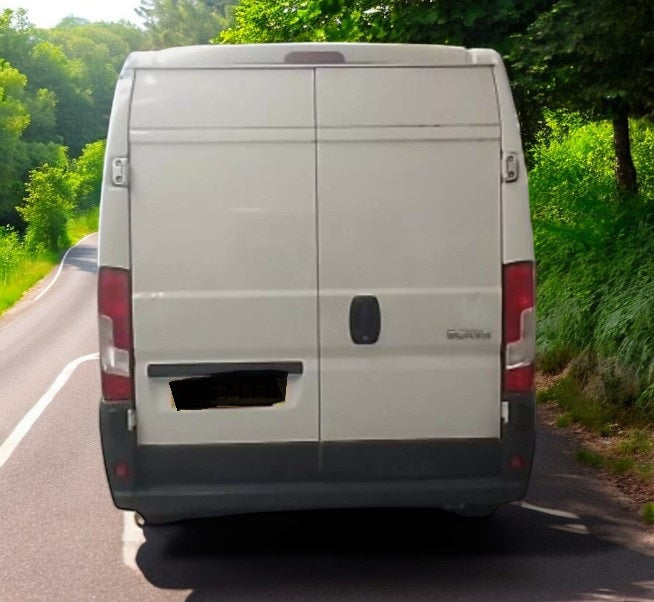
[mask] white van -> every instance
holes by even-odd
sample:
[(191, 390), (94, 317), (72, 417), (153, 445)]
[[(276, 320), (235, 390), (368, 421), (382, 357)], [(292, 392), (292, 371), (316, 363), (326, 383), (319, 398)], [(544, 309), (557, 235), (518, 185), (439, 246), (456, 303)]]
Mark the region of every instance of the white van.
[(233, 513), (329, 507), (437, 507), (468, 515), (488, 515), (502, 502), (521, 499), (528, 483), (534, 447), (534, 259), (525, 167), (516, 113), (502, 60), (495, 51), (439, 46), (356, 44), (274, 44), (177, 48), (131, 54), (118, 81), (109, 128), (101, 209), (99, 264), (99, 319), (102, 381), (101, 434), (108, 481), (116, 506), (137, 511), (150, 523)]

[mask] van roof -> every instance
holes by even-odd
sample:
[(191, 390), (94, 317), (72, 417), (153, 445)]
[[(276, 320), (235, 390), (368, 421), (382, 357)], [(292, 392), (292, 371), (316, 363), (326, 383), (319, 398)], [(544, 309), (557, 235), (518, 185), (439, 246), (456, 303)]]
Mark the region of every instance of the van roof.
[(287, 43), (281, 44), (211, 45), (178, 47), (155, 51), (135, 52), (128, 57), (124, 68), (143, 69), (172, 68), (212, 68), (242, 65), (272, 65), (281, 64), (324, 65), (349, 64), (372, 65), (436, 66), (495, 65), (501, 60), (497, 51), (486, 49), (467, 49), (462, 47), (439, 45), (347, 43)]

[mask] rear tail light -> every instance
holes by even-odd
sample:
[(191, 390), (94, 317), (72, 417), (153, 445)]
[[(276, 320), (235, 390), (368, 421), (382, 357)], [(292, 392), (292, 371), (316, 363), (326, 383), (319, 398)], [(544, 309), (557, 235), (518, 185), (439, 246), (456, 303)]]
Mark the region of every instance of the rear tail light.
[(503, 393), (529, 393), (533, 391), (533, 378), (535, 347), (535, 278), (533, 262), (518, 262), (503, 266), (503, 348), (504, 358)]
[(132, 338), (130, 271), (118, 268), (100, 267), (99, 275), (98, 302), (101, 376), (103, 397), (105, 401), (121, 401), (133, 398), (132, 358), (133, 353)]

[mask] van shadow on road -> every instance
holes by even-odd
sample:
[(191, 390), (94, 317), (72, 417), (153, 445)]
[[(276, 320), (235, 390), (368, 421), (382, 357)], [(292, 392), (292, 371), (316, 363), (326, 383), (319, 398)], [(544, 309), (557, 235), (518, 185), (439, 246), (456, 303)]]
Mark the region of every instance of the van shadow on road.
[(370, 510), (320, 511), (258, 515), (201, 520), (145, 529), (146, 541), (138, 552), (137, 563), (144, 576), (157, 588), (194, 590), (189, 599), (288, 600), (364, 599), (553, 600), (606, 599), (649, 600), (654, 596), (654, 558), (601, 540), (589, 534), (574, 532), (574, 520), (552, 516), (513, 505), (503, 507), (492, 519), (480, 522), (466, 520), (436, 510)]

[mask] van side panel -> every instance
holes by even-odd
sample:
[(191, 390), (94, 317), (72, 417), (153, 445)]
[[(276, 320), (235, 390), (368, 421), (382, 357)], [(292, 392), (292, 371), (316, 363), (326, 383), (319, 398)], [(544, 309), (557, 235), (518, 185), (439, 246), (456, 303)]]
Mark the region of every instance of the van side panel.
[[(278, 71), (272, 79), (266, 70), (145, 71), (137, 73), (131, 124), (131, 208), (136, 401), (139, 444), (197, 444), (274, 441), (316, 441), (318, 436), (318, 393), (315, 210), (315, 137), (313, 123), (313, 74), (311, 70)], [(285, 402), (265, 407), (233, 407), (177, 411), (173, 404), (169, 377), (148, 375), (148, 366), (184, 364), (218, 366), (299, 361), (303, 373), (288, 375)]]
[(103, 182), (100, 207), (98, 261), (99, 265), (130, 269), (129, 212), (129, 189), (125, 187), (117, 187), (112, 184), (112, 162), (115, 158), (128, 157), (129, 153), (128, 132), (128, 124), (133, 83), (133, 71), (127, 68), (122, 71), (115, 90), (108, 132), (103, 172)]

